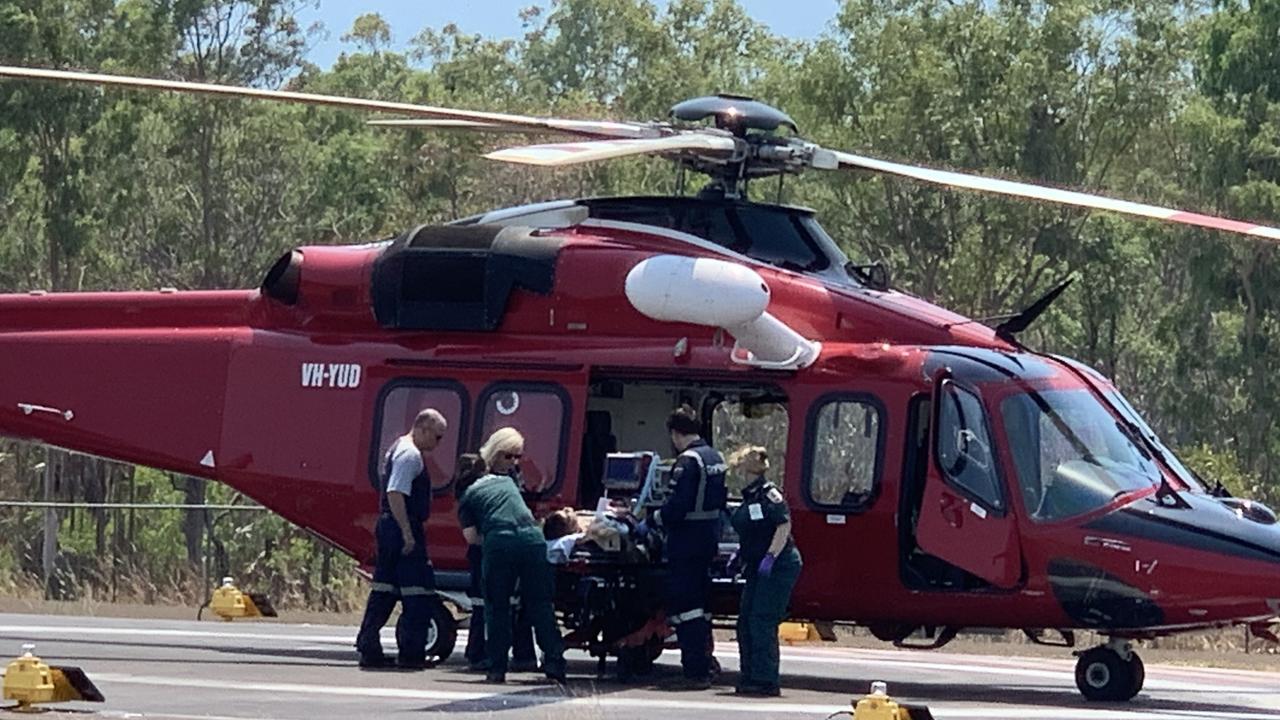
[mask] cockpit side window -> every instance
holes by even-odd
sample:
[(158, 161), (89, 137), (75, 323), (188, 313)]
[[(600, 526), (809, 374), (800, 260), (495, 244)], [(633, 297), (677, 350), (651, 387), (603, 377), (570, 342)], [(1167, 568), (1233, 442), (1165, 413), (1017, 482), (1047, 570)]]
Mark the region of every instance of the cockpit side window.
[(975, 394), (949, 381), (945, 381), (941, 388), (935, 451), (937, 461), (946, 478), (955, 486), (988, 508), (997, 511), (1004, 511), (1005, 504), (995, 463), (995, 457), (986, 414), (981, 401)]

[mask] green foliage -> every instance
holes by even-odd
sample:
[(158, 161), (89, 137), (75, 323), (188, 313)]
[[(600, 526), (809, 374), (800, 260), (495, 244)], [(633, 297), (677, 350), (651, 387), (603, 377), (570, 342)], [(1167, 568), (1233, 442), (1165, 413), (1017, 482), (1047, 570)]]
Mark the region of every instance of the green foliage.
[(1226, 449), (1216, 449), (1206, 443), (1194, 446), (1181, 448), (1178, 454), (1186, 466), (1211, 483), (1220, 483), (1234, 496), (1251, 498), (1274, 504), (1280, 495), (1276, 488), (1260, 484), (1255, 476), (1242, 468), (1236, 456)]

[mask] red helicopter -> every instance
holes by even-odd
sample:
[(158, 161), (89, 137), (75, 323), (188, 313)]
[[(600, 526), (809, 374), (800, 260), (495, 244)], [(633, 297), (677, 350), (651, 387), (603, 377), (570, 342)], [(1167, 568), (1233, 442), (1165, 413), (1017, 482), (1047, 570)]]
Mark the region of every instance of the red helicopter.
[(632, 155), (658, 155), (712, 178), (709, 187), (694, 197), (614, 197), (568, 200), (499, 210), (367, 245), (302, 247), (280, 257), (256, 289), (199, 292), (37, 293), (0, 295), (0, 432), (61, 447), (223, 482), (366, 563), (372, 557), (378, 458), (422, 406), (438, 407), (450, 420), (449, 432), (429, 462), (440, 494), (430, 521), (431, 552), (442, 589), (465, 589), (465, 557), (448, 486), (453, 459), (502, 425), (515, 426), (527, 436), (525, 478), (539, 513), (563, 506), (594, 507), (606, 482), (606, 459), (617, 450), (668, 450), (662, 419), (679, 402), (700, 407), (709, 439), (722, 447), (743, 439), (767, 445), (778, 462), (806, 566), (791, 603), (794, 617), (858, 622), (888, 642), (940, 647), (966, 626), (1022, 629), (1038, 642), (1074, 646), (1073, 629), (1102, 631), (1110, 641), (1078, 653), (1077, 686), (1091, 700), (1129, 700), (1143, 687), (1143, 666), (1130, 640), (1237, 623), (1261, 624), (1280, 613), (1280, 526), (1269, 508), (1210, 490), (1172, 454), (1109, 380), (1079, 362), (1027, 349), (1016, 338), (1067, 285), (993, 329), (891, 288), (883, 267), (853, 265), (807, 209), (747, 201), (748, 181), (814, 169), (875, 171), (943, 185), (1148, 217), (1280, 240), (1278, 229), (1045, 187), (905, 165), (823, 148), (801, 139), (787, 114), (745, 97), (715, 96), (681, 102), (666, 123), (603, 122), (533, 117), (298, 93), (52, 70), (0, 66), (0, 76), (307, 103), (402, 115), (383, 124), (566, 135), (568, 142), (512, 147), (488, 158), (553, 167)]

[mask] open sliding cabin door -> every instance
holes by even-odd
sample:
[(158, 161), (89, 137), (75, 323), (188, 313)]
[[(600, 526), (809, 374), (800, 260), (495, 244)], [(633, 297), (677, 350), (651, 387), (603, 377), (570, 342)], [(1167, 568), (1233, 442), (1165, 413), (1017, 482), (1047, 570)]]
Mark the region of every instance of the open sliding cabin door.
[(978, 395), (949, 378), (942, 378), (935, 384), (930, 461), (917, 530), (917, 542), (921, 549), (971, 573), (1000, 588), (1014, 588), (1022, 581), (1022, 567), (1019, 539), (993, 444), (990, 420)]

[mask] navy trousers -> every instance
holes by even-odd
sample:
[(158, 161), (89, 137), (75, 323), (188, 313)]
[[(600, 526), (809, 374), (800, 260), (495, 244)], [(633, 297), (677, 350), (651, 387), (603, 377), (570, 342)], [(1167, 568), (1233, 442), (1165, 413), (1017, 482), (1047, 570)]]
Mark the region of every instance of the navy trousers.
[(710, 677), (712, 659), (711, 650), (711, 628), (708, 604), (710, 592), (709, 562), (701, 559), (673, 559), (668, 562), (668, 570), (666, 606), (668, 622), (675, 627), (680, 651), (684, 677), (702, 680)]
[(398, 657), (401, 664), (422, 664), (425, 660), (425, 647), (435, 593), (434, 571), (427, 557), (425, 538), (419, 524), (413, 529), (415, 548), (407, 555), (402, 554), (403, 542), (399, 527), (392, 516), (385, 514), (380, 516), (375, 528), (377, 550), (370, 594), (356, 642), (356, 648), (364, 658), (378, 658), (384, 656), (379, 634), (393, 612), (397, 601), (401, 601), (402, 613), (397, 625)]

